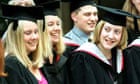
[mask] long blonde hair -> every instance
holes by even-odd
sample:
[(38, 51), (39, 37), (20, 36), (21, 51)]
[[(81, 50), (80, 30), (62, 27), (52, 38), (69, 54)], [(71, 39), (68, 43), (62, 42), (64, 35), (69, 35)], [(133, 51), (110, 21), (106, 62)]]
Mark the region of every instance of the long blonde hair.
[[(40, 26), (41, 35), (42, 43), (43, 53), (42, 57), (43, 55), (44, 59), (49, 59), (50, 63), (52, 63), (53, 59), (52, 47), (51, 44), (52, 46), (51, 42), (48, 32), (46, 32), (46, 28), (44, 28), (46, 26), (46, 24), (44, 24), (43, 20), (38, 20), (39, 25), (38, 23), (39, 27)], [(43, 31), (43, 27), (44, 29)]]
[(41, 41), (40, 39), (36, 50), (33, 52), (32, 53), (33, 60), (30, 60), (29, 56), (28, 55), (26, 50), (24, 41), (23, 38), (24, 40), (23, 31), (24, 33), (23, 29), (23, 25), (25, 25), (25, 21), (21, 20), (19, 20), (17, 24), (18, 24), (17, 27), (16, 31), (15, 29), (14, 31), (13, 28), (14, 23), (10, 23), (8, 27), (8, 29), (6, 33), (6, 36), (4, 40), (5, 46), (5, 50), (7, 54), (7, 55), (11, 56), (15, 56), (25, 67), (33, 67), (38, 68), (42, 66), (43, 65), (42, 50), (43, 52)]

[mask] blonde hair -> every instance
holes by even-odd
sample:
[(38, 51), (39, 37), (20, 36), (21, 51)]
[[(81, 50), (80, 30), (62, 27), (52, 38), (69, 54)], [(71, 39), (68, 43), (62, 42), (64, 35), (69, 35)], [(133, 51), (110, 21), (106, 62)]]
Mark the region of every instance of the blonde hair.
[[(132, 0), (126, 0), (123, 7), (123, 10), (132, 14), (137, 15), (138, 15), (138, 12), (136, 8), (132, 2)], [(126, 26), (129, 30), (129, 28), (133, 30), (134, 30), (134, 19), (131, 17), (127, 17), (127, 26)], [(140, 24), (140, 20), (136, 20), (138, 21), (138, 24)], [(140, 29), (139, 28), (139, 30), (140, 30)]]
[(10, 23), (8, 27), (8, 28), (5, 39), (4, 40), (5, 46), (5, 50), (9, 57), (10, 56), (14, 56), (26, 67), (31, 67), (38, 68), (42, 66), (43, 64), (43, 58), (42, 53), (43, 51), (41, 41), (40, 39), (37, 47), (37, 48), (33, 53), (32, 51), (32, 55), (33, 59), (31, 61), (27, 53), (24, 41), (24, 38), (23, 33), (24, 33), (23, 29), (23, 25), (25, 25), (25, 21), (28, 22), (25, 20), (19, 20), (17, 24), (17, 29), (15, 30), (13, 30), (13, 27), (14, 23)]
[[(64, 51), (65, 51), (65, 45), (63, 40), (63, 30), (60, 31), (60, 35), (59, 38), (60, 39), (59, 42), (56, 44), (56, 52), (57, 52), (57, 54), (59, 54), (59, 55), (63, 54)], [(45, 29), (47, 29), (45, 30), (46, 34), (48, 34), (48, 28), (47, 28), (47, 23), (45, 23)], [(61, 22), (60, 24), (62, 29), (62, 22), (61, 19), (57, 16)], [(47, 16), (45, 16), (45, 22), (47, 20)], [(51, 39), (51, 38), (50, 38)], [(53, 45), (53, 44), (52, 44)], [(53, 47), (53, 46), (52, 47)]]
[[(44, 24), (43, 20), (38, 20), (39, 25), (38, 23), (39, 27), (40, 25), (41, 37), (42, 41), (43, 55), (44, 59), (51, 59), (48, 61), (52, 62), (53, 57), (52, 48), (51, 44), (52, 46), (51, 42), (48, 32), (45, 31), (47, 30), (43, 30), (43, 27), (47, 25), (45, 24)], [(45, 29), (46, 29), (46, 28), (45, 27)]]
[[(102, 20), (100, 21), (99, 22), (96, 27), (94, 31), (93, 40), (94, 43), (98, 44), (100, 41), (100, 35), (103, 27), (106, 22)], [(127, 42), (128, 36), (127, 35), (127, 31), (125, 27), (123, 27), (123, 32), (122, 30), (123, 34), (122, 32), (122, 37), (120, 42), (117, 47), (120, 49), (125, 49), (127, 46)]]

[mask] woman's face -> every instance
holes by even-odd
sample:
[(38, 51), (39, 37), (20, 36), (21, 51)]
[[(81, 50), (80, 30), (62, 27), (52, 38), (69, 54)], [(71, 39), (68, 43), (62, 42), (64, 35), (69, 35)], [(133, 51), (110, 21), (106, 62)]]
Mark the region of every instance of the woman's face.
[(27, 50), (28, 54), (36, 50), (38, 45), (39, 39), (39, 32), (37, 24), (33, 22), (29, 21), (25, 21), (24, 24), (26, 25), (23, 25), (24, 36), (25, 46)]
[(120, 43), (122, 34), (122, 26), (114, 25), (113, 25), (109, 23), (105, 23), (101, 31), (100, 36), (100, 41), (99, 45), (103, 47), (102, 48), (106, 50), (110, 50), (115, 47)]
[(140, 14), (140, 0), (131, 0), (134, 5), (136, 8), (139, 14)]
[(47, 24), (47, 28), (50, 36), (51, 36), (51, 40), (53, 44), (55, 44), (59, 42), (60, 38), (60, 33), (62, 30), (61, 25), (61, 21), (59, 17), (58, 16), (54, 16), (48, 15), (47, 18), (47, 22), (46, 20)]

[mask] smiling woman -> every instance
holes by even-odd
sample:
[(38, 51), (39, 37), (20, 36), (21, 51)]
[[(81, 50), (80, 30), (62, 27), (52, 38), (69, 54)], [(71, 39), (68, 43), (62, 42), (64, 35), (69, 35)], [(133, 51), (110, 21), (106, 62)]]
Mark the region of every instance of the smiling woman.
[[(99, 12), (101, 11), (105, 14), (101, 14), (104, 16), (99, 16), (101, 19), (98, 23), (94, 31), (93, 40), (92, 42), (88, 42), (83, 44), (75, 50), (72, 54), (71, 60), (70, 67), (71, 83), (74, 84), (122, 84), (123, 66), (123, 54), (122, 52), (125, 47), (126, 49), (127, 43), (127, 32), (125, 27), (126, 23), (126, 16), (130, 14), (128, 14), (122, 11), (121, 12), (118, 10), (102, 6), (97, 6), (99, 10)], [(121, 17), (121, 21), (120, 23), (120, 19)]]
[[(40, 33), (42, 28), (38, 25), (37, 20), (42, 20), (44, 17), (43, 12), (43, 8), (41, 7), (28, 7), (9, 5), (1, 3), (3, 16), (4, 17), (9, 20), (8, 28), (6, 32), (6, 36), (4, 39), (6, 55), (5, 60), (5, 70), (8, 74), (7, 78), (6, 76), (5, 78), (8, 83), (9, 84), (42, 84), (42, 83), (39, 82), (44, 82), (43, 84), (46, 84), (48, 83), (46, 78), (43, 76), (47, 75), (40, 70), (40, 69), (43, 65), (44, 59), (43, 55), (42, 42)], [(6, 11), (9, 10), (8, 12)]]

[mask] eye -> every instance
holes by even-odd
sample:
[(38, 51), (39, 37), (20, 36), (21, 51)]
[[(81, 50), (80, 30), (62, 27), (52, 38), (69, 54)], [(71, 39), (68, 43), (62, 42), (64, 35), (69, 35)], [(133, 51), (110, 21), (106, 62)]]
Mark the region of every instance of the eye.
[(96, 12), (94, 12), (93, 15), (96, 16), (99, 14)]
[(108, 32), (110, 31), (110, 28), (108, 27), (104, 27), (104, 30)]
[(115, 30), (115, 34), (117, 34), (117, 35), (121, 33), (121, 31), (119, 30)]
[(86, 13), (83, 15), (88, 16), (92, 15), (90, 14), (92, 13)]
[(29, 35), (31, 34), (31, 31), (25, 31), (24, 34)]
[(38, 30), (34, 30), (36, 31), (33, 33), (37, 34), (38, 32)]
[(53, 26), (54, 25), (51, 21), (50, 23), (49, 21), (48, 26)]
[(57, 26), (60, 26), (60, 23), (57, 23)]

